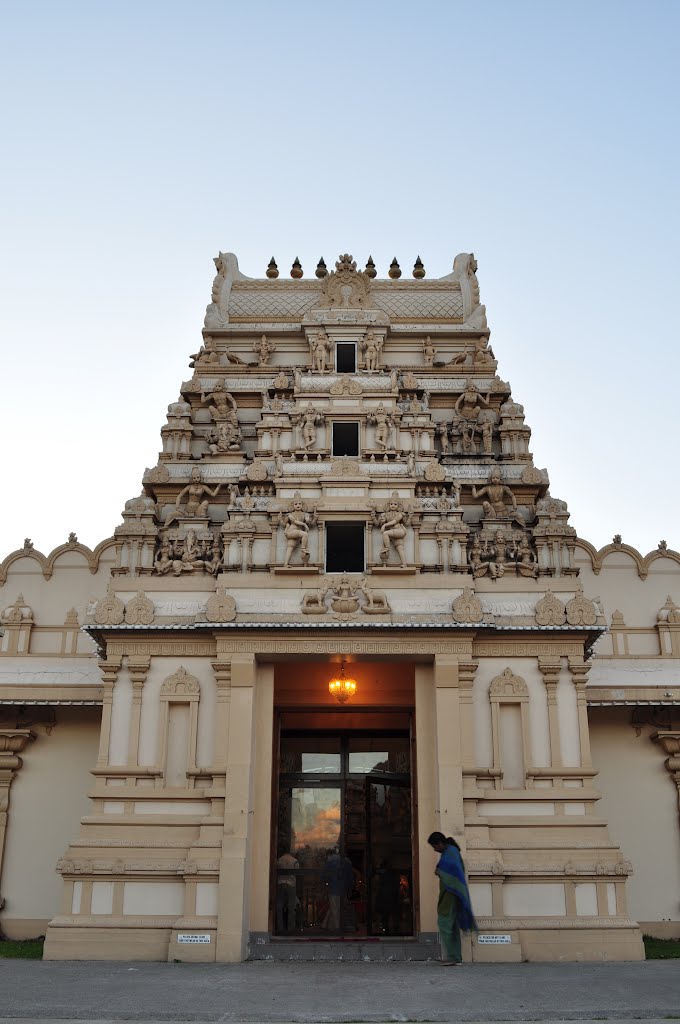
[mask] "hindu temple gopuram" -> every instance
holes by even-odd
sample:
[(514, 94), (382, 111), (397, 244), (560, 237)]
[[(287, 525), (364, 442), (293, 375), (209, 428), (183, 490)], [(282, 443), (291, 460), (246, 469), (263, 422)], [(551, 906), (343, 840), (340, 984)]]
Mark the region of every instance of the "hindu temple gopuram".
[(641, 933), (680, 935), (680, 555), (664, 542), (645, 556), (619, 538), (599, 551), (575, 533), (564, 497), (550, 494), (549, 472), (532, 461), (530, 429), (491, 341), (473, 254), (458, 254), (449, 275), (429, 279), (420, 258), (405, 276), (395, 258), (383, 279), (370, 258), (362, 270), (349, 254), (307, 276), (297, 260), (285, 277), (272, 259), (262, 279), (244, 277), (233, 254), (219, 254), (201, 341), (160, 432), (162, 451), (145, 470), (112, 535), (90, 550), (74, 536), (46, 555), (29, 539), (0, 564), (0, 932), (14, 938), (46, 934), (46, 958), (235, 961), (251, 958), (430, 958), (437, 955), (435, 860), (426, 838), (435, 829), (457, 838), (463, 850), (479, 932), (466, 940), (465, 959), (488, 961), (642, 959)]

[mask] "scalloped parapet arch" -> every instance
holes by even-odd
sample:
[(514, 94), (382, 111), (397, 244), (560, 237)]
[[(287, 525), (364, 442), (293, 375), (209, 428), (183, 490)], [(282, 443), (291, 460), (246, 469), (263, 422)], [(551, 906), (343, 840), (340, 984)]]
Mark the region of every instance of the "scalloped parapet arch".
[(636, 566), (639, 578), (645, 580), (648, 574), (651, 564), (658, 559), (668, 558), (680, 565), (680, 552), (670, 548), (662, 549), (658, 547), (643, 556), (640, 551), (630, 545), (623, 543), (609, 543), (598, 550), (589, 542), (579, 537), (575, 540), (575, 545), (585, 551), (590, 557), (594, 574), (599, 575), (602, 570), (604, 560), (609, 554), (622, 552), (630, 556)]
[(87, 561), (89, 570), (93, 576), (98, 571), (100, 559), (104, 551), (116, 543), (114, 537), (109, 537), (102, 541), (93, 549), (79, 542), (73, 543), (67, 542), (56, 547), (47, 556), (33, 547), (17, 549), (6, 556), (0, 564), (0, 586), (6, 582), (9, 569), (14, 562), (25, 557), (32, 558), (37, 561), (40, 566), (44, 579), (49, 580), (53, 574), (55, 563), (59, 556), (67, 552), (76, 551), (82, 554)]

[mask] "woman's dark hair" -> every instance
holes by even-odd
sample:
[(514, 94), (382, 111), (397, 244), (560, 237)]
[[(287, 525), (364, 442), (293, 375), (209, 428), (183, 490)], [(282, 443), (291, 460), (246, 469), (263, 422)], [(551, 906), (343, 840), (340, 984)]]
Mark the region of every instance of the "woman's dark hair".
[(460, 853), (460, 847), (456, 840), (451, 837), (445, 837), (443, 833), (436, 831), (429, 836), (427, 841), (429, 845), (433, 846), (437, 844), (453, 845)]

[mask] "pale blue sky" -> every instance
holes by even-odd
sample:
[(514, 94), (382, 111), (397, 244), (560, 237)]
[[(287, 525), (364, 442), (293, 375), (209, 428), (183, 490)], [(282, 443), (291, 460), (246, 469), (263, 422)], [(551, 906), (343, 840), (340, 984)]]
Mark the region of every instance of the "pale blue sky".
[(406, 270), (420, 253), (430, 277), (449, 273), (455, 253), (474, 250), (500, 372), (526, 410), (536, 463), (549, 469), (553, 495), (567, 499), (578, 533), (599, 546), (617, 532), (645, 552), (663, 538), (680, 549), (678, 460), (679, 342), (674, 300), (678, 290), (678, 2), (577, 2), (285, 3), (171, 2), (23, 2), (0, 6), (1, 162), (0, 333), (3, 355), (2, 449), (5, 478), (0, 557), (30, 538), (46, 552), (74, 530), (91, 546), (112, 533), (125, 500), (139, 492), (143, 467), (155, 465), (166, 408), (188, 375), (188, 354), (197, 350), (217, 250), (237, 252), (243, 273), (260, 277), (273, 253), (285, 273), (296, 254), (310, 275), (321, 254), (329, 264), (347, 250), (362, 264), (371, 252), (382, 275), (395, 254)]

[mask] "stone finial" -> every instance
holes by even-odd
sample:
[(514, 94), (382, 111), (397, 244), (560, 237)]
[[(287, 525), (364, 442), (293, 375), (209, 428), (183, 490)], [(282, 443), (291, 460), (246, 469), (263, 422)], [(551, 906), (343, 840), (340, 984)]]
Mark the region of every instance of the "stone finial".
[(392, 261), (389, 268), (388, 274), (391, 279), (396, 279), (400, 278), (402, 273), (398, 262), (395, 256)]
[(293, 262), (290, 273), (291, 278), (296, 279), (301, 279), (303, 276), (303, 271), (302, 266), (297, 256)]
[(23, 545), (23, 550), (28, 551), (33, 550), (34, 546), (33, 541), (29, 538), (25, 538)]
[(372, 279), (376, 277), (377, 273), (374, 261), (373, 262), (372, 256), (369, 256), (365, 268), (365, 272), (366, 276)]
[(68, 536), (68, 543), (71, 547), (75, 546), (78, 542), (78, 538), (75, 532), (70, 532)]
[(664, 605), (657, 614), (657, 622), (667, 622), (671, 624), (680, 624), (680, 609), (669, 594)]
[(321, 279), (327, 276), (328, 272), (327, 267), (323, 258), (320, 258), (315, 271), (315, 274), (317, 278)]
[(269, 262), (266, 272), (266, 276), (270, 279), (275, 279), (279, 277), (279, 272), (277, 264), (273, 256)]
[(615, 547), (620, 547), (622, 544), (622, 535), (618, 533), (614, 535), (613, 540), (612, 542)]
[(471, 588), (466, 587), (458, 598), (455, 599), (452, 606), (452, 613), (455, 621), (461, 623), (479, 623), (482, 619), (482, 605), (480, 600)]
[(418, 255), (413, 268), (412, 274), (415, 279), (422, 279), (425, 277), (426, 273), (424, 266), (419, 255)]
[(658, 546), (658, 550), (662, 552), (664, 552), (668, 550), (668, 548), (667, 541), (663, 539), (659, 541)]

